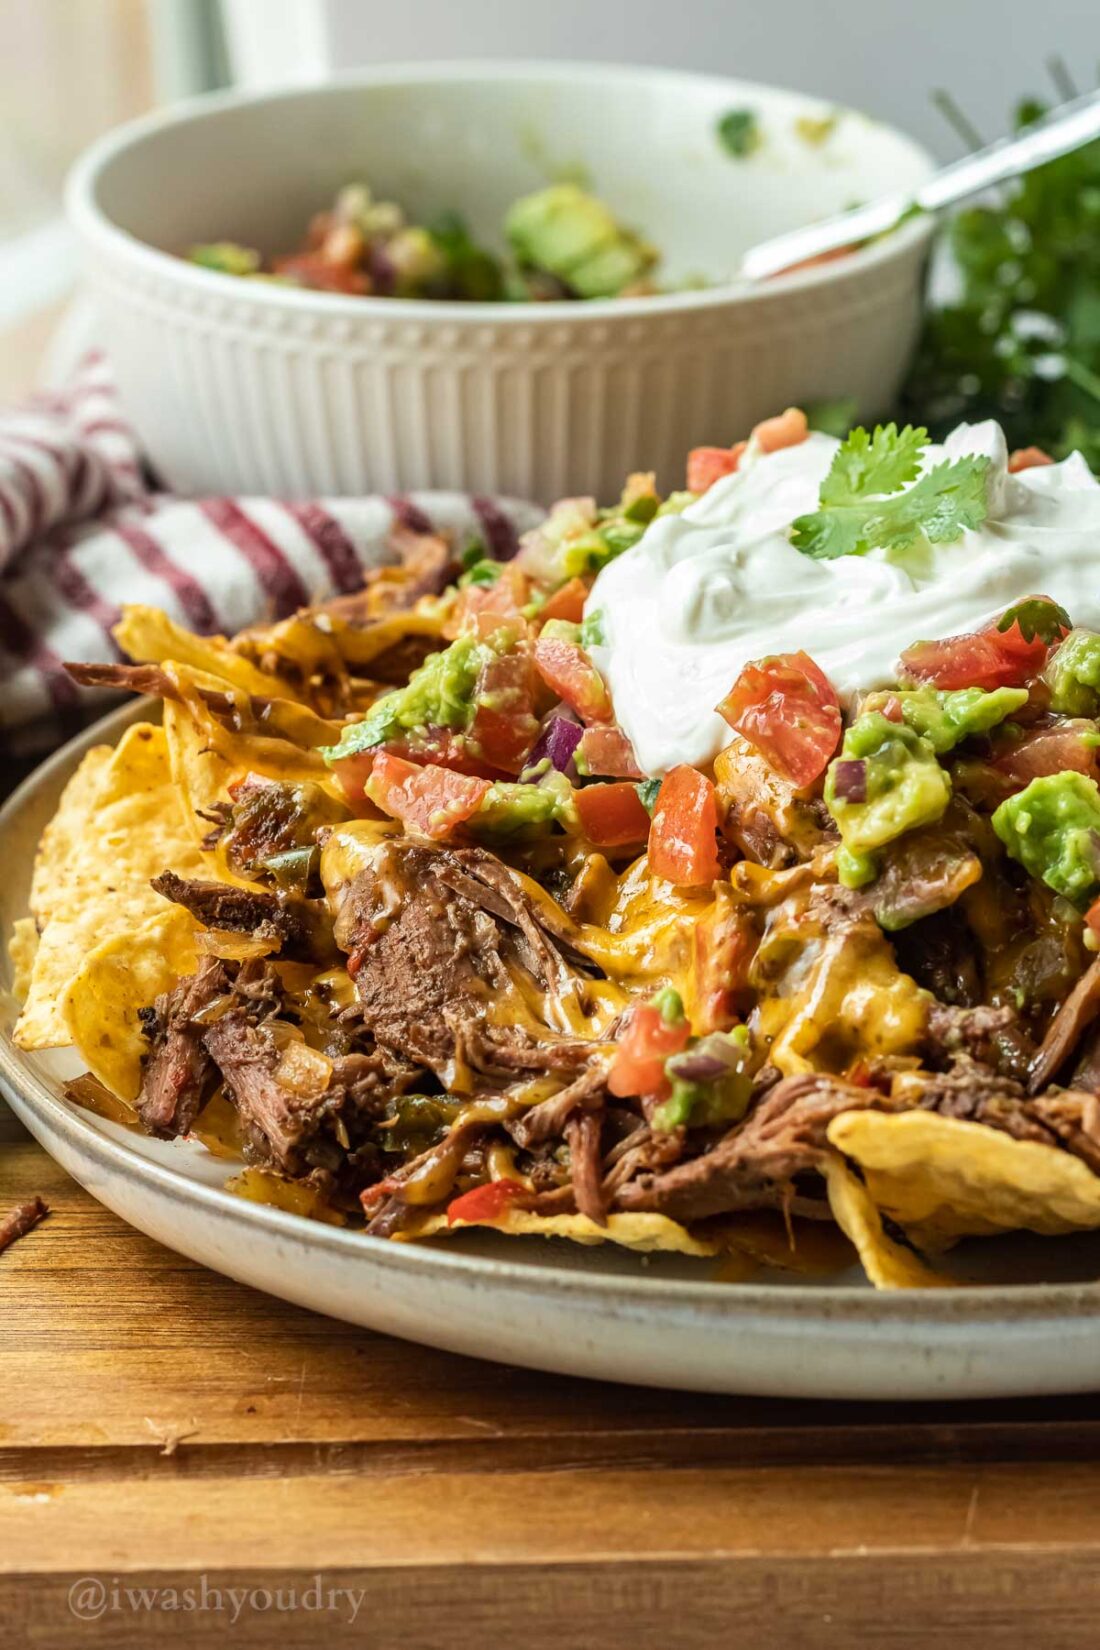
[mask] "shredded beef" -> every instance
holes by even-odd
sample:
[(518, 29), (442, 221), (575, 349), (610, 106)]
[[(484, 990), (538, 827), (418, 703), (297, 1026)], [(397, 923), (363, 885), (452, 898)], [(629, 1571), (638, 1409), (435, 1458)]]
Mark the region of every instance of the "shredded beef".
[(184, 907), (205, 927), (247, 934), (255, 939), (272, 942), (273, 948), (300, 952), (307, 948), (309, 935), (304, 911), (281, 893), (246, 889), (219, 882), (185, 879), (167, 869), (151, 881), (153, 888), (165, 898)]
[(1100, 1027), (1095, 1027), (1087, 1033), (1082, 1045), (1072, 1074), (1071, 1088), (1088, 1093), (1100, 1094)]
[(311, 1115), (319, 1102), (304, 1102), (281, 1085), (274, 1076), (280, 1053), (267, 1031), (252, 1024), (243, 1009), (234, 1009), (223, 1015), (204, 1031), (203, 1042), (207, 1053), (221, 1073), (241, 1119), (264, 1155), (270, 1155), (278, 1166), (290, 1171), (297, 1163), (297, 1145), (315, 1121)]
[(598, 1113), (585, 1111), (573, 1113), (565, 1125), (565, 1136), (570, 1152), (571, 1176), (573, 1191), (578, 1211), (599, 1225), (606, 1225), (606, 1207), (602, 1181), (601, 1152), (600, 1148), (602, 1119)]
[(1028, 1086), (1031, 1093), (1035, 1094), (1049, 1084), (1070, 1057), (1085, 1032), (1100, 1011), (1100, 957), (1086, 970), (1056, 1013), (1031, 1067)]
[(520, 1147), (529, 1148), (561, 1136), (571, 1118), (578, 1112), (598, 1111), (604, 1106), (606, 1095), (607, 1067), (605, 1062), (597, 1062), (567, 1087), (523, 1113), (509, 1125), (512, 1136)]
[[(73, 679), (84, 686), (113, 688), (172, 701), (182, 701), (181, 691), (170, 675), (160, 667), (152, 664), (98, 663), (66, 662), (64, 668)], [(218, 689), (197, 686), (195, 692), (216, 716), (231, 717), (237, 713), (238, 707), (232, 695)], [(270, 700), (250, 695), (249, 702), (253, 714), (259, 716), (268, 708)]]
[(1082, 1158), (1094, 1172), (1100, 1172), (1100, 1102), (1095, 1095), (1069, 1090), (1055, 1090), (1029, 1098), (1020, 1083), (1005, 1078), (978, 1063), (963, 1056), (949, 1072), (931, 1075), (923, 1072), (900, 1073), (893, 1080), (891, 1099), (894, 1108), (905, 1110), (920, 1108), (937, 1112), (941, 1116), (983, 1124), (1019, 1139), (1060, 1147)]
[(184, 978), (169, 992), (157, 998), (151, 1016), (142, 1016), (153, 1042), (135, 1109), (146, 1131), (167, 1139), (188, 1132), (206, 1097), (214, 1071), (202, 1040), (202, 1026), (193, 1018), (204, 1008), (229, 991), (230, 981), (225, 965), (213, 958), (205, 959), (195, 974)]
[[(446, 1202), (453, 1190), (455, 1179), (467, 1154), (485, 1137), (485, 1125), (475, 1122), (454, 1126), (444, 1138), (401, 1166), (362, 1195), (363, 1206), (369, 1217), (368, 1234), (376, 1236), (390, 1236), (404, 1224), (433, 1205)], [(403, 1191), (410, 1179), (414, 1179), (421, 1193), (420, 1200), (407, 1199)]]
[(446, 1083), (453, 1060), (460, 1056), (480, 1070), (553, 1070), (583, 1065), (592, 1051), (588, 1043), (547, 1033), (545, 1041), (516, 1027), (496, 1026), (484, 1016), (491, 994), (507, 985), (509, 961), (523, 967), (541, 988), (557, 992), (582, 988), (511, 876), (499, 876), (496, 861), (477, 850), (442, 850), (394, 839), (381, 845), (374, 863), (360, 873), (341, 895), (336, 923), (336, 942), (347, 951), (364, 1021), (377, 1041), (426, 1065)]
[(48, 1206), (41, 1198), (36, 1196), (17, 1205), (0, 1218), (0, 1252), (2, 1252), (33, 1229), (49, 1212)]
[(319, 786), (310, 781), (293, 782), (268, 780), (250, 773), (241, 784), (234, 787), (234, 797), (223, 832), (223, 844), (228, 864), (238, 874), (253, 875), (265, 868), (268, 861), (281, 854), (315, 845), (318, 828), (335, 822), (340, 817), (341, 809)]
[(615, 1206), (622, 1209), (658, 1211), (685, 1222), (736, 1210), (796, 1206), (795, 1178), (819, 1168), (826, 1145), (825, 1132), (832, 1119), (844, 1111), (885, 1103), (879, 1092), (824, 1075), (811, 1073), (783, 1079), (773, 1087), (745, 1118), (710, 1150), (659, 1175), (644, 1174), (616, 1191)]
[(1020, 1026), (1018, 1013), (1012, 1005), (994, 1006), (952, 1007), (937, 1003), (930, 1010), (927, 1030), (930, 1058), (935, 1065), (947, 1064), (959, 1055), (967, 1055), (988, 1065), (1006, 1077), (1023, 1080), (1035, 1051), (1031, 1040)]

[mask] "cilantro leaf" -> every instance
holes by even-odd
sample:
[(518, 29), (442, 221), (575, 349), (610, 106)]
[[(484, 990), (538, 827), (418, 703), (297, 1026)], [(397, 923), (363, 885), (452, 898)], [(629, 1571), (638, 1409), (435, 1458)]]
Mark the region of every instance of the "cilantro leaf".
[(744, 158), (751, 154), (763, 141), (755, 111), (747, 108), (730, 109), (719, 121), (717, 131), (720, 142), (728, 154), (737, 158)]
[(649, 778), (635, 785), (640, 800), (648, 813), (652, 816), (662, 782), (660, 778)]
[(1060, 641), (1073, 626), (1066, 610), (1048, 597), (1029, 597), (1007, 609), (997, 622), (997, 630), (1001, 633), (1007, 632), (1014, 624), (1018, 625), (1024, 641), (1029, 644), (1037, 637), (1048, 646)]
[(941, 464), (917, 479), (928, 433), (921, 427), (877, 426), (872, 436), (863, 428), (854, 429), (838, 450), (820, 489), (818, 511), (795, 519), (791, 539), (796, 548), (814, 559), (826, 560), (879, 548), (902, 552), (923, 539), (930, 543), (948, 543), (961, 536), (964, 529), (980, 526), (988, 514), (987, 477), (989, 459), (976, 455)]
[(927, 431), (923, 427), (906, 426), (899, 432), (895, 423), (877, 427), (872, 436), (861, 426), (853, 429), (835, 454), (831, 468), (821, 487), (820, 502), (823, 506), (842, 505), (870, 495), (893, 493), (916, 479), (920, 468), (921, 454), (928, 440)]

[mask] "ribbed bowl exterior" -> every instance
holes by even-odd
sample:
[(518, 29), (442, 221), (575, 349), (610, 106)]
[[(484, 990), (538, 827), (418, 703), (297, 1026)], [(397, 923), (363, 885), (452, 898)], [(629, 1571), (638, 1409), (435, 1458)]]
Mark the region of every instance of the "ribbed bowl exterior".
[(185, 263), (135, 256), (124, 240), (85, 235), (86, 269), (124, 401), (161, 479), (180, 491), (290, 495), (382, 493), (428, 488), (499, 492), (546, 502), (568, 493), (614, 498), (629, 470), (656, 470), (663, 488), (682, 484), (684, 452), (695, 444), (732, 442), (760, 418), (793, 403), (853, 395), (862, 416), (887, 408), (897, 388), (918, 328), (925, 238), (901, 231), (895, 248), (835, 265), (812, 281), (752, 296), (705, 294), (571, 309), (564, 320), (532, 308), (529, 320), (510, 306), (497, 322), (483, 305), (467, 316), (453, 306), (399, 304), (331, 302), (280, 304), (268, 290), (196, 272)]

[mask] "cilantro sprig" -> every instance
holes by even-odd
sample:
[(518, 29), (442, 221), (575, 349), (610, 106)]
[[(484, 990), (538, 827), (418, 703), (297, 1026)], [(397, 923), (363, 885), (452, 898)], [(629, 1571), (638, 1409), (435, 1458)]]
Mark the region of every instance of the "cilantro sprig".
[(1006, 610), (997, 622), (997, 632), (1003, 633), (1018, 625), (1023, 641), (1032, 643), (1037, 637), (1049, 647), (1062, 640), (1072, 627), (1072, 622), (1066, 610), (1052, 599), (1045, 597), (1030, 597), (1022, 600)]
[(923, 427), (890, 425), (876, 427), (872, 435), (862, 428), (854, 429), (838, 449), (820, 489), (818, 510), (794, 520), (791, 539), (797, 549), (814, 559), (828, 560), (847, 555), (862, 555), (875, 548), (903, 552), (922, 540), (935, 544), (953, 542), (966, 529), (980, 527), (988, 512), (987, 482), (988, 458), (972, 454), (937, 465), (920, 476), (921, 461), (929, 437)]

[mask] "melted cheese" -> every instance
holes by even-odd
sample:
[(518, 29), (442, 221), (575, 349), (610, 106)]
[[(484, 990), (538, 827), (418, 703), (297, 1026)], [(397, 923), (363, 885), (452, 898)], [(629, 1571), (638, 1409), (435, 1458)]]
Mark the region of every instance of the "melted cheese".
[(926, 1029), (929, 996), (898, 968), (888, 942), (874, 924), (839, 927), (832, 932), (804, 914), (802, 898), (796, 895), (778, 907), (770, 918), (750, 977), (760, 997), (749, 1024), (769, 1048), (768, 1058), (785, 1076), (808, 1071), (844, 1072), (857, 1060), (912, 1054), (919, 1046)]

